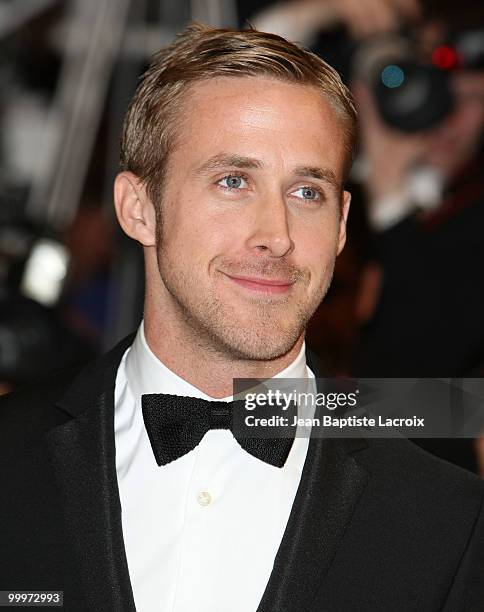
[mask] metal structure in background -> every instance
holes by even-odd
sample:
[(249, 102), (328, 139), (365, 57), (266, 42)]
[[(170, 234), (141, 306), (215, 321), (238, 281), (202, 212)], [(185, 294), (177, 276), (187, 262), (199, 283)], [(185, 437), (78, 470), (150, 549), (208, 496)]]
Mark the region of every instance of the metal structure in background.
[(41, 221), (58, 230), (66, 227), (73, 219), (77, 211), (105, 100), (114, 63), (117, 57), (126, 23), (130, 0), (73, 0), (68, 6), (68, 29), (66, 37), (65, 54), (57, 89), (51, 109), (49, 121), (54, 123), (59, 135), (54, 153), (47, 163), (48, 171), (34, 175), (26, 214), (36, 221)]

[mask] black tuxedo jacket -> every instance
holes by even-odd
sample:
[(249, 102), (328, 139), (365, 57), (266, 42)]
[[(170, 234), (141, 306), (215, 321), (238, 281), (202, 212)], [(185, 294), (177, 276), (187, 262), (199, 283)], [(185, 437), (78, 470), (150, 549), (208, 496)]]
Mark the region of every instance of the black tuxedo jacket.
[[(310, 444), (300, 483), (274, 567), (257, 612), (419, 612), (484, 610), (482, 591), (484, 580), (483, 485), (475, 476), (431, 456), (406, 440), (325, 440), (313, 438)], [(64, 590), (64, 609), (69, 612), (130, 612), (135, 610), (123, 540), (120, 502), (115, 468), (114, 411), (113, 395), (117, 368), (122, 355), (134, 337), (129, 337), (106, 355), (74, 375), (4, 397), (0, 403), (0, 590)], [(240, 588), (244, 589), (244, 577), (240, 576)]]

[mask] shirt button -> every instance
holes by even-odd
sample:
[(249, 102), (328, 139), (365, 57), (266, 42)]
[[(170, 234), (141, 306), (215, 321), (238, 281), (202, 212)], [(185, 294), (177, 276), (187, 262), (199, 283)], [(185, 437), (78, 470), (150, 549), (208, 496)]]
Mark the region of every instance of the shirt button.
[(212, 498), (209, 492), (205, 491), (200, 491), (197, 495), (197, 500), (200, 506), (207, 506), (211, 503), (212, 499)]

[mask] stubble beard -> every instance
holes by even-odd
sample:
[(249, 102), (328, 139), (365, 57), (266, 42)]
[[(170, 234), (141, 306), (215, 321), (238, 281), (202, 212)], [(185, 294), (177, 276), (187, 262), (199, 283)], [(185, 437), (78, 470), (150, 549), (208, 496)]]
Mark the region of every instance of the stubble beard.
[[(303, 289), (308, 288), (310, 275), (307, 271), (293, 271), (295, 283), (288, 297), (271, 300), (265, 296), (259, 297), (255, 295), (247, 299), (247, 306), (244, 310), (242, 299), (238, 305), (233, 303), (234, 295), (228, 296), (233, 300), (226, 300), (214, 290), (213, 285), (209, 290), (202, 292), (196, 282), (198, 278), (188, 272), (188, 266), (180, 267), (179, 262), (171, 260), (164, 246), (164, 242), (159, 234), (157, 248), (158, 268), (162, 282), (169, 295), (176, 318), (194, 346), (199, 350), (233, 361), (247, 360), (254, 361), (269, 361), (283, 356), (291, 350), (303, 333), (310, 319), (325, 295), (330, 284), (334, 268), (333, 260), (323, 275), (320, 286), (310, 294)], [(231, 269), (238, 268), (240, 274), (247, 270), (247, 264), (242, 265), (232, 262), (227, 266)], [(304, 291), (297, 291), (298, 300), (291, 294), (299, 285)]]

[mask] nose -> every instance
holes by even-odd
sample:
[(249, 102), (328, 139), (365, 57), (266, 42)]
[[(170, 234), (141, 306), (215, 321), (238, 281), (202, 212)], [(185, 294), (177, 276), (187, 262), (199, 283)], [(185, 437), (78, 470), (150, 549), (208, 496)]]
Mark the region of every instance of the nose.
[(250, 234), (247, 243), (248, 248), (260, 251), (274, 257), (282, 257), (291, 253), (294, 249), (294, 244), (290, 234), (289, 220), (287, 207), (283, 197), (273, 195), (262, 199), (257, 203)]

